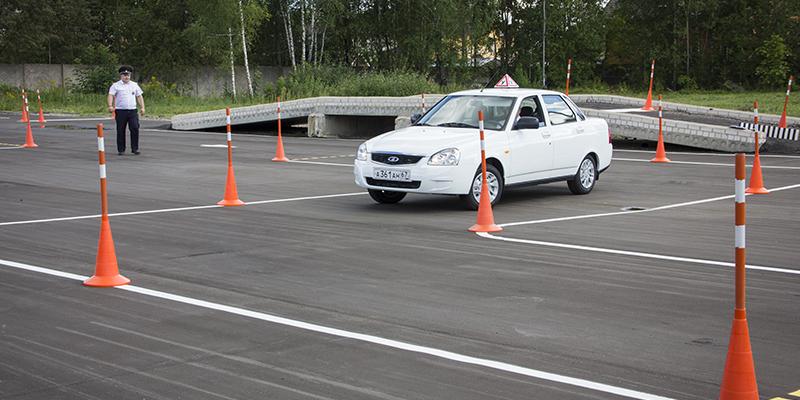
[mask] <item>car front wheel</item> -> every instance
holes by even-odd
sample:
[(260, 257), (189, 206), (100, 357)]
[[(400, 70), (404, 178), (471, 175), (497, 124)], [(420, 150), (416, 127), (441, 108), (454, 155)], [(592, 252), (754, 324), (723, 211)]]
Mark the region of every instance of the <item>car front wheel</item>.
[(386, 204), (394, 204), (399, 202), (406, 196), (406, 192), (391, 191), (381, 190), (368, 189), (369, 194), (377, 203)]
[[(492, 205), (495, 205), (499, 201), (502, 196), (504, 188), (504, 182), (503, 177), (499, 170), (493, 165), (487, 163), (487, 179), (489, 195)], [(470, 194), (459, 196), (469, 209), (477, 210), (479, 205), (481, 188), (482, 188), (482, 172), (480, 167), (474, 176), (470, 190)]]
[(586, 156), (582, 161), (574, 178), (567, 181), (568, 187), (573, 194), (580, 195), (586, 194), (592, 191), (596, 183), (597, 177), (597, 169), (595, 159), (591, 156)]

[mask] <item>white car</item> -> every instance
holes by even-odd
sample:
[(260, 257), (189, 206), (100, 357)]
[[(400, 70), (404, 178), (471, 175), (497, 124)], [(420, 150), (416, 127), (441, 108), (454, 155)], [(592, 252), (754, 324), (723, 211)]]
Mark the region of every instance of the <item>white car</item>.
[(487, 162), (487, 178), (492, 205), (501, 199), (505, 187), (561, 181), (566, 181), (573, 194), (587, 194), (593, 189), (600, 174), (609, 167), (612, 157), (611, 133), (605, 120), (587, 117), (567, 96), (555, 91), (527, 89), (485, 89), (458, 92), (448, 95), (436, 104), (424, 116), (414, 115), (411, 126), (383, 134), (367, 141), (359, 146), (354, 166), (355, 184), (368, 190), (372, 198), (379, 203), (397, 203), (408, 193), (459, 195), (470, 208), (477, 208), (481, 189), (481, 150), (478, 126), (478, 110), (483, 111)]

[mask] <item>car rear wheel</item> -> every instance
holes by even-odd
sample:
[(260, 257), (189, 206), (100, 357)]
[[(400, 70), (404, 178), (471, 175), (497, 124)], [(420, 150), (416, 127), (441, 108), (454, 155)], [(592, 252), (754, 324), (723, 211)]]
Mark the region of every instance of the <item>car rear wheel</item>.
[(597, 169), (595, 159), (591, 156), (586, 156), (581, 163), (575, 176), (573, 179), (567, 181), (568, 187), (573, 194), (580, 195), (586, 194), (592, 191), (596, 183), (597, 177)]
[(406, 196), (406, 192), (391, 191), (381, 190), (368, 189), (369, 194), (377, 203), (386, 204), (394, 204), (399, 202)]
[[(503, 177), (499, 170), (493, 165), (487, 163), (487, 180), (490, 200), (492, 205), (494, 205), (501, 199), (504, 189), (504, 182)], [(470, 194), (460, 196), (466, 207), (473, 210), (477, 210), (479, 205), (481, 188), (482, 188), (482, 172), (480, 167), (474, 176), (472, 184), (470, 188)]]

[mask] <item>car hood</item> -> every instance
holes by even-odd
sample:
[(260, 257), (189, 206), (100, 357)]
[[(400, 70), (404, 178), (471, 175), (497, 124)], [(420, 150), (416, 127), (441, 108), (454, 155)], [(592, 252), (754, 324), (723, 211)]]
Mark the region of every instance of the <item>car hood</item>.
[(429, 155), (449, 147), (459, 147), (472, 142), (475, 146), (479, 146), (479, 133), (477, 129), (465, 128), (449, 128), (422, 126), (412, 126), (383, 134), (368, 141), (367, 145), (370, 152), (392, 152), (417, 155)]

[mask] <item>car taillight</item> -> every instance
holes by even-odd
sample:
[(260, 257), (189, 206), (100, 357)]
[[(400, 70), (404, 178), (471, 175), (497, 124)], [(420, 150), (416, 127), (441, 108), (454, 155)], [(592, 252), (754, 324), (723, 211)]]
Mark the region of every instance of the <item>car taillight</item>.
[(611, 144), (612, 142), (612, 134), (609, 126), (608, 133), (608, 143)]

